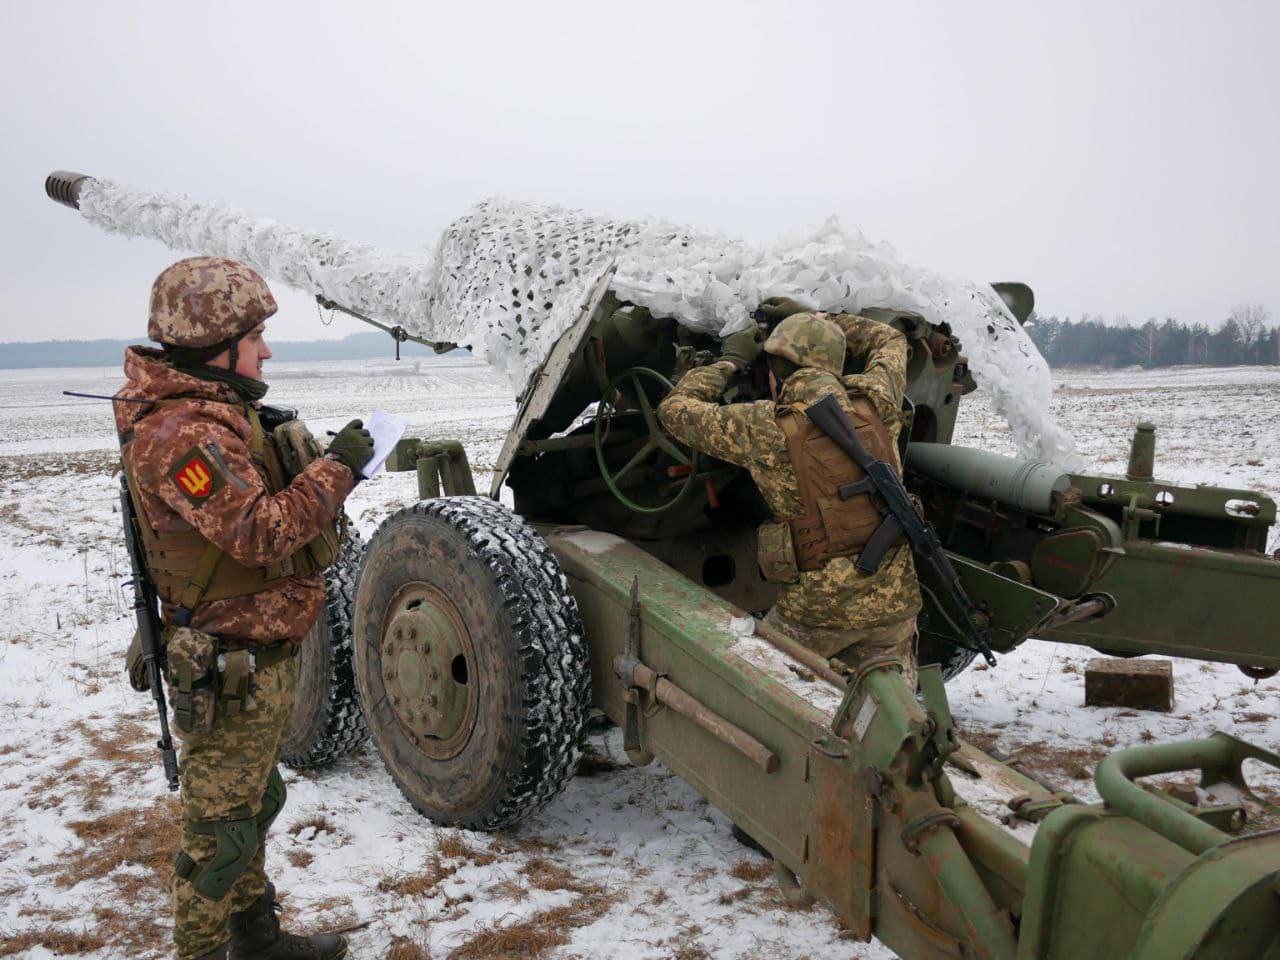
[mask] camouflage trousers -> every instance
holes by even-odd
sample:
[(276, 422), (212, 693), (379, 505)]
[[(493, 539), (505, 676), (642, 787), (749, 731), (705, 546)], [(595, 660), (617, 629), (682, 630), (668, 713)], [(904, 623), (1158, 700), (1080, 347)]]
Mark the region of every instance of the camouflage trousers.
[[(269, 775), (276, 767), (283, 742), (290, 731), (298, 673), (298, 658), (290, 657), (254, 672), (252, 706), (229, 718), (220, 707), (209, 732), (186, 734), (180, 750), (181, 800), (187, 825), (256, 816), (260, 810)], [(264, 868), (266, 836), (259, 836), (258, 849), (224, 898), (212, 901), (197, 892), (190, 881), (175, 875), (172, 885), (175, 943), (179, 960), (190, 960), (216, 949), (229, 940), (228, 919), (231, 913), (243, 911), (263, 894), (267, 881)], [(181, 849), (198, 865), (212, 857), (216, 847), (215, 837), (186, 828), (182, 835)]]
[(826, 658), (837, 658), (856, 670), (870, 661), (889, 656), (903, 664), (903, 680), (914, 690), (917, 680), (916, 642), (917, 638), (916, 620), (914, 616), (885, 625), (865, 628), (836, 629), (809, 627), (796, 622), (778, 612), (776, 606), (768, 612), (763, 621), (786, 636)]

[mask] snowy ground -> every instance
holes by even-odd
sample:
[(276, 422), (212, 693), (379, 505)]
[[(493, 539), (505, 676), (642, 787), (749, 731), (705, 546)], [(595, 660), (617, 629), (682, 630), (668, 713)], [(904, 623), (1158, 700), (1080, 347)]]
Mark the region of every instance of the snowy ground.
[[(131, 630), (111, 468), (115, 445), (107, 404), (61, 398), (61, 389), (109, 394), (120, 382), (114, 370), (82, 369), (6, 371), (0, 377), (0, 757), (0, 956), (165, 956), (168, 908), (160, 893), (176, 837), (175, 801), (165, 794), (154, 755), (150, 701), (130, 692), (119, 671)], [(291, 923), (352, 925), (353, 958), (496, 957), (518, 945), (556, 957), (699, 958), (890, 957), (882, 947), (847, 941), (828, 910), (788, 911), (769, 880), (768, 864), (731, 840), (726, 819), (660, 766), (627, 768), (616, 734), (596, 737), (587, 770), (546, 811), (511, 835), (493, 837), (433, 828), (405, 804), (371, 749), (318, 774), (288, 774), (290, 801), (272, 836), (268, 857)], [(969, 736), (1084, 797), (1091, 795), (1085, 771), (1099, 755), (1119, 746), (1227, 730), (1274, 749), (1280, 740), (1278, 680), (1253, 684), (1232, 667), (1174, 661), (1179, 706), (1169, 716), (1083, 708), (1083, 671), (1092, 652), (1031, 641), (991, 671), (970, 670), (952, 685), (952, 708)], [(1062, 374), (1054, 411), (1075, 433), (1091, 468), (1120, 473), (1134, 421), (1151, 418), (1159, 429), (1158, 475), (1257, 488), (1280, 498), (1280, 368)], [(413, 434), (463, 439), (483, 488), (514, 408), (506, 384), (473, 361), (272, 364), (270, 401), (297, 406), (318, 431), (379, 407), (408, 419)], [(413, 474), (394, 474), (364, 483), (350, 509), (365, 534), (386, 514), (416, 496)], [(1013, 442), (978, 394), (966, 399), (960, 440), (1010, 453)]]

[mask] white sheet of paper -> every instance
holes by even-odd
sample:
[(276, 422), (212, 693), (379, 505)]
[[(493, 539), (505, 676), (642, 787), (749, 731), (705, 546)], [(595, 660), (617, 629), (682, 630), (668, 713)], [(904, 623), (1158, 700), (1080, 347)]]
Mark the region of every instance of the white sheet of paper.
[(365, 426), (372, 436), (374, 444), (373, 456), (360, 472), (367, 478), (372, 477), (380, 471), (389, 455), (406, 431), (406, 424), (381, 410), (374, 410), (365, 422)]

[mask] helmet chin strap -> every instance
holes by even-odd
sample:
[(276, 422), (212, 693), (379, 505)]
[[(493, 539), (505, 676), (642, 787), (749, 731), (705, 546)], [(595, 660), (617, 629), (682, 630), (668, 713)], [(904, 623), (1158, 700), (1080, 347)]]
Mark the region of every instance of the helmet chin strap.
[(229, 349), (228, 367), (227, 368), (229, 372), (234, 372), (238, 365), (238, 339), (233, 341)]

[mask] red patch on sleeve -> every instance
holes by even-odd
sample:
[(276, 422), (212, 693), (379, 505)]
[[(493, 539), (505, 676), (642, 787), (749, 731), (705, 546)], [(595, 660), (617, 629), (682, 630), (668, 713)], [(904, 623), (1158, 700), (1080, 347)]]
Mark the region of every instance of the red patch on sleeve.
[(185, 495), (191, 498), (201, 500), (207, 498), (213, 491), (214, 471), (208, 461), (199, 453), (183, 460), (178, 468), (171, 474), (171, 478)]

